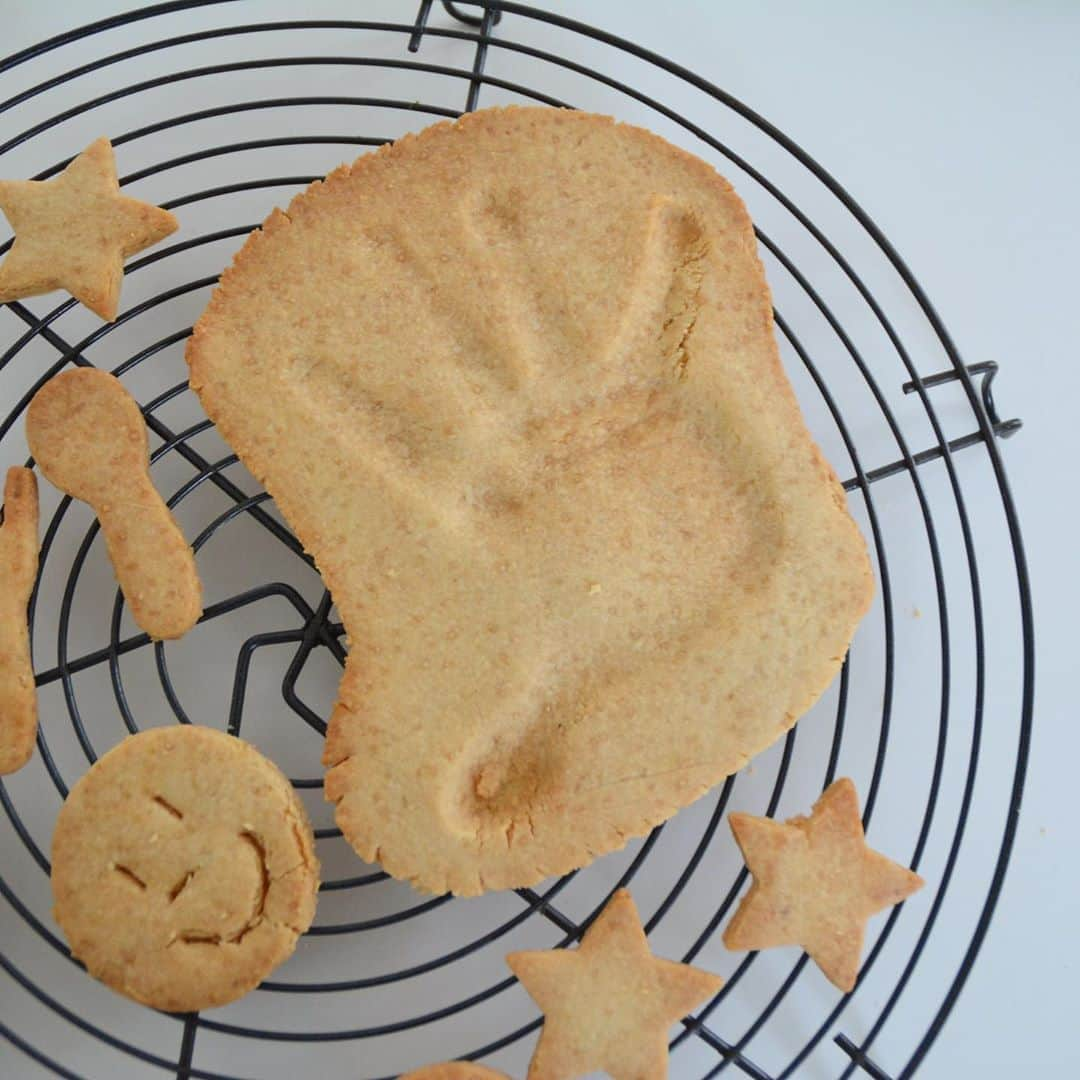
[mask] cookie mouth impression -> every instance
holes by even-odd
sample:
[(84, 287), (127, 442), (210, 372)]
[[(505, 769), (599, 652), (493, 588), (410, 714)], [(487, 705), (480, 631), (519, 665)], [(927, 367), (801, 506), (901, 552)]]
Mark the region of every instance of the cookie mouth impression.
[(350, 651), (325, 743), (326, 793), (343, 833), (360, 855), (426, 891), (463, 894), (530, 885), (620, 847), (697, 798), (787, 731), (833, 679), (873, 590), (868, 554), (834, 475), (809, 436), (778, 358), (769, 293), (744, 204), (710, 166), (647, 132), (584, 113), (517, 108), (486, 110), (399, 140), (314, 184), (251, 236), (221, 280), (186, 349), (193, 389), (239, 457), (266, 487), (321, 571), (348, 629)]

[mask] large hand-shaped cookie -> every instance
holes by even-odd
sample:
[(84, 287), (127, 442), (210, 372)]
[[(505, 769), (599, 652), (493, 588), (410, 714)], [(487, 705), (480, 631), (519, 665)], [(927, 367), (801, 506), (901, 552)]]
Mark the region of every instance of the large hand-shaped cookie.
[(435, 127), (341, 169), (271, 216), (227, 271), (188, 347), (192, 385), (228, 440), (274, 497), (323, 572), (350, 635), (351, 651), (326, 742), (327, 790), (344, 833), (361, 855), (425, 889), (463, 893), (528, 884), (622, 846), (697, 797), (787, 730), (834, 676), (872, 589), (866, 552), (834, 477), (807, 434), (777, 357), (768, 292), (743, 204), (710, 167), (643, 131), (568, 111), (493, 110)]

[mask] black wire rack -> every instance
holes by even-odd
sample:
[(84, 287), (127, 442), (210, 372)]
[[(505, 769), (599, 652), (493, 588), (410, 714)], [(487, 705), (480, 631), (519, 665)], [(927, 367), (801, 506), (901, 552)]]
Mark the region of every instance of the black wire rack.
[[(573, 945), (616, 887), (632, 883), (657, 948), (692, 963), (718, 958), (717, 935), (748, 880), (721, 823), (728, 808), (799, 812), (841, 771), (858, 773), (867, 829), (898, 828), (893, 854), (926, 874), (925, 892), (880, 920), (852, 994), (829, 990), (802, 958), (728, 957), (725, 986), (671, 1040), (673, 1076), (714, 1076), (730, 1068), (759, 1080), (811, 1075), (910, 1077), (923, 1062), (971, 973), (999, 897), (1014, 838), (1031, 733), (1034, 645), (1029, 585), (1018, 523), (996, 443), (1021, 425), (999, 417), (991, 391), (995, 362), (964, 363), (922, 288), (887, 239), (840, 185), (785, 134), (711, 82), (617, 35), (521, 3), (424, 1), (400, 22), (333, 18), (233, 20), (237, 5), (219, 0), (172, 0), (85, 25), (1, 60), (3, 174), (53, 177), (92, 136), (108, 129), (121, 162), (144, 161), (120, 181), (133, 193), (180, 212), (181, 238), (128, 264), (123, 311), (113, 325), (92, 324), (72, 300), (12, 303), (0, 310), (0, 384), (13, 405), (0, 424), (0, 447), (11, 462), (21, 455), (21, 419), (35, 390), (68, 365), (103, 365), (125, 380), (143, 403), (156, 478), (194, 540), (209, 599), (194, 640), (227, 626), (212, 666), (136, 632), (109, 577), (96, 524), (65, 496), (46, 514), (39, 577), (30, 608), (42, 720), (35, 763), (0, 784), (6, 822), (0, 890), (9, 909), (0, 925), (3, 1002), (0, 1030), (12, 1045), (11, 1076), (33, 1067), (58, 1075), (291, 1076), (351, 1060), (350, 1075), (378, 1075), (450, 1056), (487, 1060), (520, 1074), (540, 1019), (500, 961), (509, 944)], [(222, 265), (269, 208), (352, 154), (444, 117), (507, 100), (598, 109), (651, 126), (717, 164), (750, 202), (777, 301), (776, 320), (787, 364), (815, 432), (836, 464), (873, 550), (880, 597), (827, 698), (770, 753), (628, 851), (541, 887), (471, 901), (418, 897), (374, 866), (359, 868), (331, 824), (316, 829), (326, 876), (318, 919), (289, 965), (242, 1003), (209, 1015), (165, 1016), (117, 999), (82, 975), (49, 916), (47, 843), (57, 806), (79, 774), (122, 735), (157, 722), (216, 722), (305, 764), (293, 784), (319, 805), (318, 747), (345, 650), (342, 626), (302, 547), (199, 410), (183, 376), (182, 347)], [(982, 797), (989, 738), (1004, 740), (1008, 768)], [(911, 594), (930, 597), (914, 638), (901, 608)], [(920, 551), (921, 592), (900, 575), (907, 548)], [(304, 174), (264, 175), (269, 160), (306, 164)], [(186, 179), (217, 164), (216, 183), (191, 191)], [(981, 817), (990, 817), (994, 833), (963, 843)], [(935, 933), (941, 919), (960, 917), (963, 935)], [(288, 656), (266, 687), (266, 655)], [(921, 690), (929, 721), (901, 696)], [(894, 761), (914, 739), (920, 744), (898, 774)], [(92, 576), (108, 602), (84, 600)], [(209, 720), (195, 690), (220, 702)], [(309, 40), (334, 46), (331, 54), (306, 52)], [(949, 952), (929, 976), (926, 958)], [(962, 891), (961, 915), (944, 913)]]

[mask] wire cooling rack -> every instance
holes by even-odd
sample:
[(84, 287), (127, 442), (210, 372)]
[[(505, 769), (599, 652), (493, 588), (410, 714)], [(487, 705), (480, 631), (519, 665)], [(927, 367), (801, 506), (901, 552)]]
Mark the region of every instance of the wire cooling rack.
[[(672, 1039), (672, 1076), (910, 1076), (925, 1058), (969, 976), (991, 919), (1011, 851), (1031, 728), (1033, 636), (1025, 557), (996, 442), (1020, 426), (999, 417), (991, 394), (994, 360), (964, 365), (933, 307), (890, 243), (840, 185), (785, 135), (708, 80), (607, 32), (517, 3), (421, 3), (414, 19), (393, 2), (386, 18), (292, 17), (291, 4), (178, 0), (119, 15), (58, 36), (1, 61), (2, 175), (50, 178), (99, 133), (113, 138), (126, 191), (177, 211), (183, 226), (173, 241), (128, 264), (121, 316), (103, 326), (72, 302), (49, 297), (0, 307), (1, 464), (26, 460), (21, 418), (36, 388), (68, 365), (98, 365), (118, 374), (141, 402), (152, 437), (154, 476), (196, 547), (208, 604), (200, 626), (179, 643), (153, 644), (130, 623), (90, 512), (43, 485), (42, 567), (30, 610), (42, 725), (33, 763), (0, 784), (3, 824), (0, 928), (5, 1075), (230, 1077), (381, 1076), (449, 1057), (473, 1057), (523, 1076), (540, 1017), (501, 959), (510, 949), (571, 946), (617, 885), (632, 885), (656, 952), (720, 971), (727, 983)], [(276, 509), (213, 431), (186, 384), (182, 346), (221, 269), (253, 225), (339, 161), (462, 110), (509, 101), (584, 107), (648, 126), (717, 165), (750, 204), (774, 294), (782, 354), (813, 432), (840, 473), (873, 552), (879, 594), (835, 686), (781, 743), (646, 839), (558, 881), (470, 900), (422, 897), (351, 854), (321, 800), (319, 751), (345, 648), (330, 597)], [(131, 730), (193, 720), (242, 733), (289, 770), (316, 823), (325, 879), (316, 922), (291, 961), (245, 1000), (205, 1015), (167, 1016), (131, 1004), (92, 982), (70, 958), (50, 914), (48, 845), (58, 805), (87, 765)], [(839, 995), (793, 949), (743, 956), (724, 952), (718, 934), (748, 881), (723, 819), (729, 809), (785, 815), (804, 811), (836, 774), (857, 779), (870, 843), (921, 870), (928, 888), (872, 924), (862, 975), (852, 995)]]

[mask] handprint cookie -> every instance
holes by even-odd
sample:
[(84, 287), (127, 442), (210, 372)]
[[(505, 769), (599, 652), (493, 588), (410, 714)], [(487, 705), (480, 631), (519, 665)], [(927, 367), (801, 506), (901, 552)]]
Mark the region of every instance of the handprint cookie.
[(187, 347), (192, 385), (227, 440), (270, 492), (325, 576), (349, 634), (350, 652), (325, 744), (326, 790), (343, 833), (362, 856), (423, 889), (464, 894), (527, 885), (618, 848), (687, 805), (786, 732), (832, 680), (873, 591), (867, 552), (834, 475), (809, 436), (779, 361), (769, 297), (746, 208), (712, 167), (643, 130), (567, 110), (491, 109), (411, 135), (317, 182), (252, 235), (225, 274)]
[(52, 843), (52, 885), (56, 916), (71, 950), (93, 976), (135, 1001), (168, 1011), (194, 1011), (228, 1003), (250, 990), (290, 955), (314, 916), (319, 869), (312, 832), (303, 808), (285, 775), (250, 745), (216, 730), (191, 725), (148, 730), (130, 737), (102, 757), (73, 787), (60, 812)]

